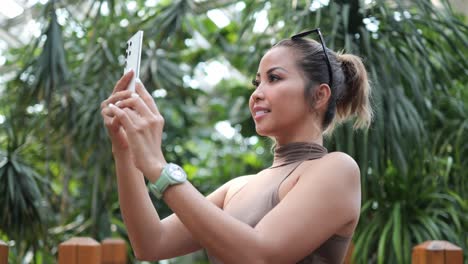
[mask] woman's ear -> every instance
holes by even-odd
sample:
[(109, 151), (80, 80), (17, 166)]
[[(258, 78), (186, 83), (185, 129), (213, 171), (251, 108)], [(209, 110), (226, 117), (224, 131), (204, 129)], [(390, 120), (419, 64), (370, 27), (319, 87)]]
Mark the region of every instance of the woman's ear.
[(314, 94), (314, 107), (316, 110), (321, 109), (326, 109), (331, 96), (331, 92), (330, 88), (328, 84), (320, 84), (317, 88), (313, 90)]

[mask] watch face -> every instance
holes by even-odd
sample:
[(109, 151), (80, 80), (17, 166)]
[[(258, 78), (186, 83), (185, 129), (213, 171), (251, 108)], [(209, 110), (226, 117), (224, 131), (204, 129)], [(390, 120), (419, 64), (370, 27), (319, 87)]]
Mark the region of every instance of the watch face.
[(169, 168), (169, 172), (171, 176), (171, 177), (178, 181), (184, 181), (186, 179), (186, 175), (182, 168), (178, 167), (180, 166), (174, 165), (176, 166), (172, 166)]

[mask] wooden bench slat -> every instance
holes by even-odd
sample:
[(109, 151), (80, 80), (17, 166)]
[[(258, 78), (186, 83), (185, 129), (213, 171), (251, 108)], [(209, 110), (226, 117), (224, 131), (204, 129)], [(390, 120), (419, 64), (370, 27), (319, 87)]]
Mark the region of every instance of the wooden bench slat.
[(117, 238), (107, 238), (109, 239), (104, 239), (102, 242), (102, 264), (126, 264), (127, 262), (127, 250), (126, 243), (123, 239)]
[(59, 245), (58, 264), (101, 264), (101, 247), (100, 243), (91, 238), (87, 237), (73, 237)]
[(8, 246), (4, 241), (0, 240), (0, 264), (8, 264)]
[(412, 253), (412, 264), (463, 264), (463, 252), (461, 248), (447, 241), (439, 240), (433, 240), (424, 242), (414, 247)]

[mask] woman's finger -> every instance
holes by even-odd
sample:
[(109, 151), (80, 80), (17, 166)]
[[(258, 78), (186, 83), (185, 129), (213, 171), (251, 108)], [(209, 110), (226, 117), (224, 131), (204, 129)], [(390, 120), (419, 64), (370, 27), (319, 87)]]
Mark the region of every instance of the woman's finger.
[(135, 111), (130, 108), (124, 108), (123, 111), (127, 114), (134, 125), (135, 127), (135, 129), (142, 128), (144, 123), (144, 118), (141, 116)]
[(117, 92), (122, 91), (127, 89), (130, 82), (134, 74), (134, 72), (135, 71), (131, 70), (130, 71), (124, 74), (117, 82), (113, 90), (113, 94)]
[(134, 92), (133, 92), (129, 90), (125, 90), (123, 91), (119, 91), (112, 95), (102, 103), (101, 108), (105, 108), (111, 104), (112, 104), (116, 105), (118, 102), (126, 99), (131, 97)]
[[(127, 90), (128, 85), (132, 78), (134, 74), (133, 70), (130, 70), (130, 71), (126, 73), (117, 81), (112, 93), (111, 96), (121, 91), (123, 91)], [(101, 103), (101, 109), (103, 109), (107, 107), (111, 102), (109, 102), (109, 98), (105, 100)]]
[(108, 106), (104, 108), (102, 108), (101, 113), (102, 117), (105, 119), (109, 118), (113, 118), (114, 117), (114, 113), (110, 110)]
[(150, 109), (146, 103), (143, 100), (137, 93), (133, 93), (129, 98), (119, 101), (116, 104), (119, 108), (124, 109), (129, 108), (135, 110), (138, 114), (144, 118), (151, 118), (155, 115)]
[(105, 107), (101, 112), (101, 114), (104, 120), (104, 123), (107, 128), (110, 132), (114, 132), (118, 130), (120, 126), (120, 123), (113, 113), (109, 107)]
[(112, 118), (111, 121), (111, 126), (114, 127), (120, 127), (121, 125), (119, 119), (115, 118)]
[(114, 93), (108, 98), (101, 103), (101, 108), (102, 110), (107, 108), (110, 104), (114, 104), (119, 101), (129, 97), (131, 96), (132, 92), (128, 90), (123, 90), (125, 91), (121, 91)]
[(111, 123), (112, 119), (114, 118), (114, 114), (106, 107), (101, 110), (101, 116), (103, 117), (104, 123), (108, 128)]
[(113, 104), (110, 104), (109, 107), (109, 111), (110, 111), (116, 116), (113, 118), (117, 118), (120, 123), (125, 129), (127, 131), (131, 131), (131, 132), (135, 131), (135, 127), (134, 123), (129, 116), (127, 112), (122, 109), (121, 109)]
[(159, 111), (159, 110), (153, 98), (149, 92), (146, 89), (140, 79), (137, 79), (135, 87), (136, 87), (136, 93), (138, 93), (141, 97), (144, 102), (154, 114), (160, 114)]

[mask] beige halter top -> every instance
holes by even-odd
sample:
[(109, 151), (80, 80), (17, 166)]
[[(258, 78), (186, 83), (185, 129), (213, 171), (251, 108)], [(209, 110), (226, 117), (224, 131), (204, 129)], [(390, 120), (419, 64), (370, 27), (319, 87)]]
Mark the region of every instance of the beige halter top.
[[(320, 145), (313, 143), (308, 143), (298, 142), (288, 144), (275, 149), (273, 165), (269, 169), (277, 168), (281, 170), (279, 174), (284, 176), (273, 178), (269, 184), (253, 197), (241, 197), (238, 195), (245, 186), (235, 193), (227, 203), (224, 210), (232, 216), (249, 225), (255, 227), (260, 220), (280, 202), (278, 194), (279, 187), (284, 180), (305, 160), (311, 160), (320, 158), (327, 154), (327, 149)], [(342, 263), (347, 249), (348, 244), (351, 238), (333, 235), (318, 248), (303, 259), (297, 263), (302, 264), (334, 264)], [(221, 264), (223, 263), (207, 252), (211, 264)], [(230, 202), (235, 199), (235, 203)]]

